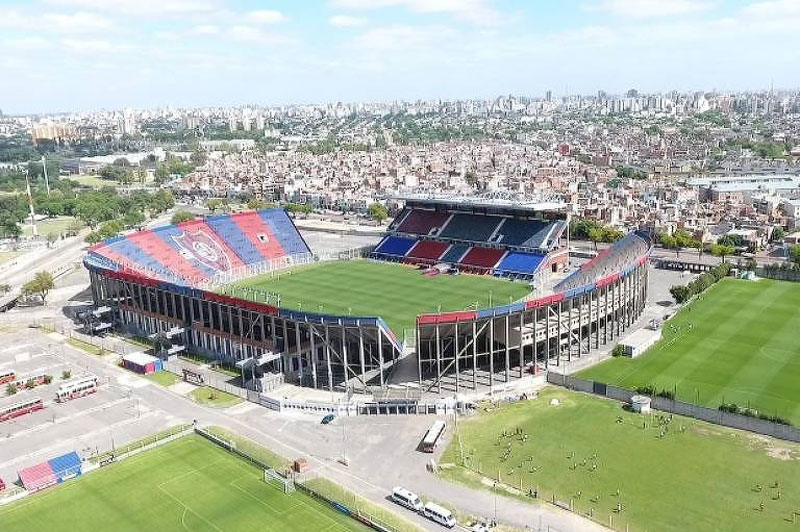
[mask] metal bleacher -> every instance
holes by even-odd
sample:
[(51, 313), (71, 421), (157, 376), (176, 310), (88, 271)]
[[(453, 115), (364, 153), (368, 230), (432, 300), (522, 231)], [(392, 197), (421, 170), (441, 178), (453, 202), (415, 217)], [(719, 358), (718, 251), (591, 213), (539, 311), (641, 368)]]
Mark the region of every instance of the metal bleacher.
[(286, 212), (282, 209), (275, 209), (261, 211), (257, 214), (270, 226), (275, 237), (277, 238), (286, 254), (291, 255), (297, 255), (310, 253), (310, 250)]
[(464, 265), (486, 269), (493, 269), (507, 251), (500, 249), (486, 248), (479, 246), (473, 246), (470, 250), (461, 260), (460, 263)]
[(536, 272), (546, 255), (541, 255), (517, 251), (509, 251), (495, 269), (500, 275), (509, 274), (526, 274), (531, 275)]
[(411, 209), (409, 213), (404, 217), (402, 221), (395, 230), (398, 232), (422, 235), (430, 235), (432, 230), (441, 228), (449, 217), (450, 214), (420, 209)]
[(450, 263), (454, 264), (459, 263), (462, 257), (469, 251), (470, 247), (469, 245), (454, 244), (448, 250), (440, 259), (441, 262)]
[(408, 257), (435, 261), (439, 259), (448, 248), (449, 244), (444, 242), (432, 241), (421, 241), (408, 253)]
[(393, 236), (389, 235), (375, 248), (375, 253), (384, 255), (388, 255), (398, 257), (404, 257), (416, 242), (416, 239), (398, 236)]
[(494, 216), (477, 216), (469, 214), (454, 214), (451, 219), (439, 233), (439, 237), (476, 242), (487, 242), (494, 232), (502, 218)]
[(510, 218), (505, 218), (503, 224), (501, 225), (492, 241), (494, 243), (509, 246), (522, 246), (529, 240), (547, 226), (548, 222), (540, 220), (530, 220)]

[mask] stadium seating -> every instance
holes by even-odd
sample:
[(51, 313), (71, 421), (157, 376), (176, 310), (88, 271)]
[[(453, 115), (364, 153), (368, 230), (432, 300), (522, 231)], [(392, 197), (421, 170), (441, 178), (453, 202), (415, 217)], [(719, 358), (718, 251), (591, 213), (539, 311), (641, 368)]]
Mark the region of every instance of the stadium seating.
[(495, 237), (492, 241), (494, 243), (507, 246), (523, 246), (546, 226), (547, 222), (536, 220), (527, 220), (510, 218), (506, 218), (500, 227)]
[(277, 209), (258, 212), (250, 212), (191, 221), (174, 226), (168, 226), (110, 239), (92, 248), (91, 253), (97, 259), (97, 263), (104, 261), (110, 266), (115, 264), (137, 270), (145, 269), (151, 271), (160, 279), (175, 282), (195, 282), (211, 278), (217, 273), (290, 255), (309, 254), (310, 250), (285, 211)]
[(292, 221), (285, 210), (281, 209), (259, 211), (260, 216), (271, 228), (273, 233), (277, 238), (285, 252), (290, 255), (309, 254), (310, 250)]
[(470, 250), (460, 261), (462, 265), (487, 269), (493, 269), (506, 252), (504, 249), (498, 249), (486, 248), (478, 246), (474, 246)]
[(416, 239), (397, 236), (388, 236), (375, 248), (374, 252), (378, 254), (399, 257), (404, 257), (416, 242)]
[(430, 235), (432, 230), (441, 228), (449, 217), (449, 214), (432, 211), (417, 209), (411, 209), (395, 230), (399, 232), (423, 235)]
[(460, 262), (461, 258), (467, 253), (470, 248), (468, 245), (453, 244), (447, 251), (439, 260), (446, 263), (456, 264)]
[(432, 241), (419, 241), (415, 247), (408, 253), (408, 257), (436, 261), (440, 258), (450, 245), (447, 243)]
[(227, 244), (240, 258), (246, 264), (254, 264), (264, 260), (264, 256), (261, 251), (256, 245), (251, 235), (247, 233), (229, 216), (219, 216), (206, 218), (208, 224)]
[(167, 268), (173, 271), (180, 277), (184, 279), (200, 279), (208, 276), (203, 271), (195, 267), (181, 255), (178, 251), (174, 249), (153, 232), (149, 231), (143, 231), (134, 233), (128, 236), (127, 239), (156, 259)]
[(516, 251), (509, 251), (500, 263), (495, 267), (496, 272), (504, 275), (513, 274), (534, 274), (544, 259), (545, 255), (534, 254)]
[(617, 273), (630, 264), (637, 258), (646, 254), (651, 246), (650, 237), (644, 233), (633, 232), (614, 243), (606, 252), (602, 252), (596, 257), (584, 265), (578, 270), (559, 283), (556, 288), (560, 290), (567, 290), (579, 287), (611, 274)]
[(451, 219), (439, 233), (439, 237), (478, 242), (487, 242), (493, 234), (498, 225), (502, 219), (495, 216), (479, 216), (467, 214), (455, 214)]

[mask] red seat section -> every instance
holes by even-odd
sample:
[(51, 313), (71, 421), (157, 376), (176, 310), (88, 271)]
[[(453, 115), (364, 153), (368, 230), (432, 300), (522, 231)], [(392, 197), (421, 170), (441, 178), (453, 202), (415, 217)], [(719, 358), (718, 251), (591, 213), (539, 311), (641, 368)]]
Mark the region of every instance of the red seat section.
[(435, 261), (439, 259), (448, 248), (450, 245), (447, 243), (431, 241), (421, 241), (406, 255), (409, 257)]
[(479, 246), (473, 246), (470, 250), (461, 260), (461, 264), (468, 266), (473, 266), (488, 269), (492, 269), (498, 263), (505, 253), (505, 250), (499, 249), (484, 248)]
[(197, 269), (189, 262), (177, 251), (171, 247), (155, 234), (149, 231), (132, 233), (126, 238), (163, 264), (166, 265), (179, 276), (184, 279), (203, 279), (208, 277), (204, 272)]
[(450, 216), (449, 214), (425, 210), (413, 209), (406, 217), (395, 231), (423, 235), (429, 235), (434, 228), (441, 228)]
[(265, 260), (278, 258), (287, 255), (279, 240), (257, 212), (245, 212), (247, 213), (234, 214), (230, 218), (248, 239), (253, 246), (259, 251)]

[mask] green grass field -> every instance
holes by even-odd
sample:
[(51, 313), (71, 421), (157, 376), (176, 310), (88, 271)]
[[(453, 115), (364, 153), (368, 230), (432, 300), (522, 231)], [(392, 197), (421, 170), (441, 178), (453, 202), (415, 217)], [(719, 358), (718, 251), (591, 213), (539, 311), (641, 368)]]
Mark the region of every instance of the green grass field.
[(800, 426), (800, 343), (797, 338), (800, 327), (800, 283), (767, 280), (751, 281), (724, 279), (663, 325), (663, 340), (636, 359), (616, 358), (579, 373), (580, 377), (630, 388), (650, 384), (659, 389), (677, 389), (677, 398), (714, 408), (725, 402), (753, 408), (763, 413), (777, 414)]
[(525, 296), (529, 291), (527, 284), (474, 275), (442, 275), (427, 277), (411, 266), (362, 260), (329, 262), (279, 273), (273, 277), (269, 274), (248, 279), (222, 290), (226, 293), (247, 296), (242, 291), (236, 292), (236, 286), (245, 286), (280, 294), (282, 307), (322, 313), (361, 316), (381, 316), (399, 336), (405, 328), (414, 328), (417, 314), (441, 311), (462, 310), (468, 308), (484, 308), (494, 305), (508, 304)]
[(87, 174), (81, 174), (83, 175), (71, 176), (65, 178), (76, 182), (82, 185), (94, 188), (112, 187), (116, 187), (121, 184), (115, 180), (104, 179), (95, 175)]
[[(459, 422), (459, 437), (455, 437), (439, 462), (446, 467), (439, 474), (451, 480), (486, 489), (499, 474), (502, 482), (518, 488), (522, 481), (523, 493), (538, 487), (539, 498), (573, 504), (573, 510), (608, 526), (610, 516), (615, 530), (646, 531), (793, 531), (800, 523), (792, 525), (793, 511), (800, 511), (800, 446), (676, 416), (665, 426), (653, 418), (624, 411), (619, 403), (549, 386), (536, 400), (505, 405)], [(461, 467), (459, 439), (469, 468)], [(551, 398), (560, 400), (559, 406), (550, 406)], [(517, 427), (526, 438), (515, 434)], [(616, 512), (618, 502), (623, 511)]]
[(263, 481), (263, 471), (197, 436), (188, 436), (177, 441), (59, 486), (0, 509), (0, 529), (4, 532), (87, 532), (93, 530), (121, 532), (131, 531), (250, 532), (255, 530), (278, 531), (322, 531), (367, 530), (353, 520), (335, 511), (331, 507), (300, 492), (285, 496), (282, 490)]
[(241, 403), (242, 399), (229, 393), (206, 386), (194, 389), (189, 396), (197, 403), (217, 408), (226, 408)]
[[(60, 235), (66, 232), (67, 229), (78, 219), (70, 216), (56, 216), (58, 217), (49, 218), (36, 223), (37, 228), (40, 236), (46, 236), (51, 233), (53, 234)], [(33, 234), (33, 230), (30, 223), (25, 222), (21, 225), (24, 235), (29, 236)]]

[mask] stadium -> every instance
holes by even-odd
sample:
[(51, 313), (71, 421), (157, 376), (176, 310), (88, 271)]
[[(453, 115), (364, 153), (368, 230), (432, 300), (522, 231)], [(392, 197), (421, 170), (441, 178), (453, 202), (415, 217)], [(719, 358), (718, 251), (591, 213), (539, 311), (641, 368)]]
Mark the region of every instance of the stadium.
[(564, 204), (495, 196), (444, 198), (409, 197), (375, 249), (334, 255), (314, 254), (283, 208), (205, 218), (116, 237), (93, 246), (83, 261), (90, 274), (94, 309), (87, 327), (96, 332), (114, 328), (133, 335), (157, 338), (164, 358), (185, 350), (238, 366), (247, 380), (245, 387), (259, 391), (275, 379), (325, 390), (379, 394), (395, 387), (438, 395), (491, 390), (551, 365), (560, 366), (616, 338), (642, 314), (647, 296), (647, 259), (653, 243), (648, 233), (634, 231), (570, 272), (568, 213)]

